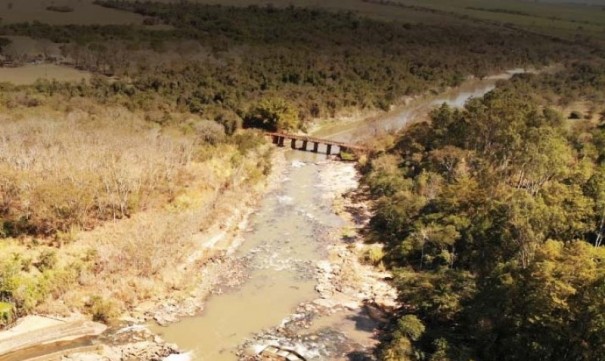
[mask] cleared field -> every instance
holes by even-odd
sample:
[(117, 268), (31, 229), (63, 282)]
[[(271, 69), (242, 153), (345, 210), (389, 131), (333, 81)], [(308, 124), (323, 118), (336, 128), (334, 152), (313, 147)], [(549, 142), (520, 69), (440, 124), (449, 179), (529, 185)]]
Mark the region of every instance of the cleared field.
[[(93, 4), (93, 0), (63, 0), (59, 1), (37, 0), (0, 0), (0, 18), (4, 24), (13, 23), (39, 21), (44, 23), (61, 25), (62, 24), (142, 24), (143, 17), (132, 13), (103, 8)], [(278, 7), (294, 5), (295, 6), (314, 7), (338, 11), (354, 11), (366, 16), (375, 18), (411, 22), (438, 23), (443, 21), (446, 16), (408, 9), (400, 9), (383, 6), (358, 0), (227, 0), (193, 0), (193, 2), (238, 6), (260, 5), (271, 4)], [(49, 5), (73, 7), (74, 12), (59, 12), (46, 10)], [(181, 0), (154, 0), (172, 4)], [(447, 17), (451, 23), (451, 18)]]
[(605, 11), (603, 7), (582, 5), (566, 4), (543, 3), (509, 0), (394, 0), (392, 3), (410, 6), (415, 6), (442, 10), (477, 19), (496, 21), (502, 23), (507, 23), (534, 31), (561, 36), (572, 36), (579, 33), (605, 38)]
[[(424, 23), (463, 22), (465, 18), (493, 21), (510, 24), (537, 32), (568, 37), (580, 33), (605, 40), (605, 10), (600, 6), (592, 6), (556, 3), (531, 2), (519, 0), (391, 0), (387, 1), (371, 0), (367, 1), (359, 0), (191, 0), (200, 3), (238, 6), (261, 5), (271, 4), (277, 7), (294, 6), (313, 7), (337, 11), (353, 11), (368, 17), (414, 23)], [(142, 24), (143, 17), (136, 14), (100, 7), (93, 4), (93, 0), (61, 0), (57, 1), (39, 0), (0, 0), (0, 17), (3, 23), (14, 23), (30, 21), (38, 21), (51, 24)], [(73, 8), (74, 12), (60, 12), (46, 10), (49, 5)], [(182, 0), (154, 0), (167, 3), (176, 3)], [(418, 8), (401, 7), (396, 4)], [(432, 9), (441, 11), (437, 12), (426, 11)], [(447, 12), (460, 16), (450, 16)]]
[[(93, 0), (61, 0), (57, 1), (37, 0), (0, 0), (0, 16), (2, 24), (13, 23), (39, 21), (44, 23), (55, 24), (141, 24), (143, 19), (141, 16), (134, 14), (101, 7), (93, 4)], [(46, 10), (49, 5), (60, 6), (65, 6), (75, 10), (71, 12), (60, 12)]]
[[(576, 5), (565, 3), (541, 3), (516, 0), (373, 0), (367, 1), (355, 0), (225, 0), (194, 0), (201, 3), (242, 6), (271, 4), (278, 7), (291, 5), (316, 7), (333, 10), (354, 11), (370, 17), (416, 23), (417, 22), (430, 23), (448, 21), (448, 22), (464, 20), (442, 13), (433, 13), (426, 11), (433, 9), (472, 19), (495, 21), (502, 23), (507, 23), (533, 31), (552, 35), (569, 37), (579, 33), (605, 39), (605, 10), (599, 6)], [(414, 9), (396, 6), (399, 4), (425, 9)], [(161, 0), (165, 2), (176, 2), (179, 0)]]
[[(462, 21), (446, 14), (432, 13), (423, 11), (386, 6), (370, 2), (366, 2), (361, 0), (193, 0), (191, 1), (206, 4), (216, 4), (228, 6), (272, 5), (276, 7), (284, 7), (291, 6), (319, 8), (334, 11), (353, 11), (367, 17), (384, 20), (393, 20), (412, 23), (441, 24), (445, 21), (449, 23)], [(170, 3), (177, 3), (181, 0), (158, 0), (159, 2)]]
[(29, 65), (13, 68), (0, 68), (0, 83), (7, 82), (17, 85), (23, 85), (32, 84), (39, 79), (43, 79), (65, 81), (74, 81), (74, 82), (90, 78), (90, 74), (70, 67), (50, 64), (39, 64), (35, 65)]

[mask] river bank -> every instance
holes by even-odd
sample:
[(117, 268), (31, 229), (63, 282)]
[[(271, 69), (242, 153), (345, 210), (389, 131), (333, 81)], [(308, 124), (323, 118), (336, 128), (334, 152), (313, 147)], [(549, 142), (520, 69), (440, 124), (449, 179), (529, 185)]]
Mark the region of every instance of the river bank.
[(262, 359), (258, 356), (266, 347), (274, 346), (281, 349), (292, 350), (309, 360), (343, 360), (358, 359), (371, 360), (373, 348), (377, 345), (382, 325), (386, 322), (386, 313), (398, 307), (396, 290), (388, 283), (392, 275), (370, 263), (361, 263), (362, 256), (368, 249), (362, 234), (371, 216), (370, 207), (363, 191), (359, 189), (358, 175), (353, 164), (333, 162), (320, 174), (325, 186), (324, 197), (331, 202), (333, 212), (343, 220), (341, 228), (328, 233), (322, 243), (326, 250), (325, 258), (315, 262), (314, 274), (316, 297), (300, 304), (292, 314), (284, 319), (279, 325), (255, 334), (239, 347), (238, 354), (241, 360), (257, 360)]
[[(373, 265), (362, 265), (359, 260), (362, 254), (380, 253), (380, 250), (367, 249), (356, 230), (366, 227), (368, 205), (361, 202), (359, 194), (355, 199), (358, 204), (349, 204), (343, 208), (352, 213), (344, 215), (333, 210), (336, 195), (358, 188), (356, 169), (352, 164), (321, 161), (313, 155), (299, 152), (290, 156), (291, 163), (282, 177), (284, 183), (275, 194), (267, 194), (268, 198), (255, 214), (256, 221), (244, 237), (246, 241), (238, 252), (245, 273), (249, 275), (245, 282), (234, 287), (221, 288), (222, 294), (211, 297), (204, 312), (179, 324), (157, 330), (170, 340), (183, 345), (185, 349), (193, 351), (192, 360), (234, 360), (238, 358), (254, 358), (265, 347), (276, 346), (294, 350), (307, 359), (344, 359), (351, 353), (370, 358), (369, 351), (375, 344), (375, 332), (379, 327), (381, 310), (396, 307), (396, 293), (388, 284), (389, 274), (378, 271)], [(357, 124), (350, 120), (319, 134), (324, 137), (340, 140), (368, 139), (374, 135), (367, 127), (378, 127), (382, 131), (390, 131), (402, 128), (411, 121), (423, 116), (433, 107), (444, 102), (458, 107), (471, 97), (481, 96), (495, 87), (497, 81), (505, 79), (524, 70), (515, 69), (508, 72), (481, 80), (473, 80), (454, 90), (439, 95), (419, 97), (410, 101), (408, 106), (380, 116), (377, 124)], [(358, 221), (357, 227), (347, 222), (347, 218)], [(312, 246), (299, 248), (300, 241)], [(292, 273), (287, 277), (281, 276), (284, 271)], [(318, 219), (326, 220), (318, 227)], [(218, 333), (222, 338), (214, 339)]]
[[(71, 335), (74, 341), (65, 342), (60, 333), (52, 343), (22, 350), (9, 354), (0, 356), (0, 360), (5, 361), (22, 360), (46, 354), (51, 355), (57, 353), (68, 354), (71, 360), (92, 360), (96, 359), (125, 360), (134, 358), (138, 360), (159, 359), (180, 352), (177, 346), (166, 342), (146, 328), (149, 322), (164, 324), (177, 321), (181, 318), (199, 313), (203, 307), (203, 301), (211, 291), (215, 290), (217, 284), (221, 283), (224, 275), (233, 269), (228, 256), (242, 241), (238, 238), (250, 215), (255, 210), (260, 199), (276, 180), (277, 174), (284, 161), (277, 153), (273, 158), (272, 164), (275, 171), (263, 182), (254, 186), (237, 187), (224, 191), (215, 202), (212, 218), (199, 223), (209, 224), (190, 236), (196, 245), (195, 251), (190, 253), (186, 260), (174, 268), (171, 272), (189, 278), (186, 282), (165, 292), (157, 292), (146, 301), (127, 308), (103, 335), (89, 339), (85, 333), (80, 334), (86, 345), (96, 345), (95, 349), (84, 352), (71, 352), (81, 350), (82, 343), (77, 335)], [(66, 322), (74, 318), (83, 319), (88, 318), (76, 312), (64, 313), (47, 312), (33, 318), (55, 319), (61, 322)], [(28, 322), (28, 317), (17, 320), (17, 325)], [(9, 331), (2, 331), (0, 336)], [(30, 333), (33, 341), (35, 335)], [(22, 337), (27, 337), (27, 331)]]
[[(120, 361), (133, 349), (159, 350), (152, 355), (140, 353), (140, 357), (162, 357), (182, 351), (194, 351), (182, 356), (196, 360), (232, 360), (237, 358), (235, 351), (242, 357), (253, 357), (260, 348), (270, 345), (299, 348), (308, 359), (343, 359), (353, 352), (370, 357), (369, 352), (376, 343), (375, 332), (380, 327), (382, 310), (396, 307), (396, 294), (388, 282), (390, 275), (371, 265), (362, 264), (359, 259), (367, 250), (359, 233), (369, 218), (369, 207), (360, 193), (351, 193), (349, 197), (342, 196), (359, 187), (354, 164), (331, 161), (318, 155), (280, 150), (274, 153), (273, 168), (265, 187), (243, 197), (234, 194), (230, 215), (195, 236), (200, 248), (175, 273), (192, 275), (197, 281), (194, 287), (176, 294), (160, 295), (129, 310), (121, 319), (126, 327), (117, 341), (106, 342), (102, 354), (71, 355), (73, 360), (91, 360), (98, 356)], [(457, 94), (415, 99), (410, 107), (380, 116), (391, 128), (395, 123), (403, 126), (416, 115), (428, 109), (436, 102)], [(471, 90), (460, 88), (461, 97), (479, 96), (490, 89), (496, 80), (490, 78), (488, 83), (475, 84)], [(358, 136), (350, 120), (343, 129), (336, 126), (324, 134), (328, 137)], [(150, 326), (152, 332), (140, 330), (152, 320), (167, 327)], [(366, 128), (361, 127), (365, 136), (373, 136)]]

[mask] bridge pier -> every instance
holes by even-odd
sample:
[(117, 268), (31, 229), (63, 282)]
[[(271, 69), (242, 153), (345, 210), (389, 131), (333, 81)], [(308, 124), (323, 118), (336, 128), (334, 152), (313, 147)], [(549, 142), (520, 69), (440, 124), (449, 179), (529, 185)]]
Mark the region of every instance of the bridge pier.
[[(353, 144), (349, 144), (341, 142), (324, 139), (315, 138), (303, 135), (298, 135), (274, 132), (272, 133), (265, 133), (266, 136), (270, 136), (272, 143), (280, 147), (284, 147), (286, 139), (290, 141), (290, 145), (292, 149), (298, 150), (311, 151), (315, 153), (319, 153), (319, 148), (325, 146), (326, 150), (325, 154), (328, 156), (332, 155), (334, 147), (338, 147), (338, 151), (334, 150), (334, 154), (338, 154), (341, 158), (345, 152), (361, 150), (365, 150), (364, 148)], [(297, 149), (297, 142), (298, 140), (302, 141), (302, 146)], [(309, 143), (313, 143), (313, 147), (308, 150)]]

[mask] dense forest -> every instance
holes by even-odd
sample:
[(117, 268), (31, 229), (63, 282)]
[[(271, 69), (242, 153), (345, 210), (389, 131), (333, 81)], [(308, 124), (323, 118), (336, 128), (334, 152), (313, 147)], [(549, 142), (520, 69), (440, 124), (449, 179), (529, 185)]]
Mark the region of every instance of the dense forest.
[(106, 103), (121, 104), (155, 113), (154, 118), (168, 118), (171, 111), (188, 111), (235, 125), (241, 123), (263, 104), (287, 103), (286, 109), (295, 108), (299, 126), (312, 119), (332, 117), (343, 110), (387, 109), (403, 97), (458, 84), (469, 75), (484, 76), (495, 71), (521, 66), (549, 64), (583, 54), (590, 57), (581, 47), (518, 31), (468, 22), (437, 25), (411, 24), (372, 20), (350, 13), (334, 13), (315, 9), (259, 7), (238, 8), (187, 3), (175, 4), (114, 1), (98, 1), (100, 5), (138, 13), (147, 17), (146, 23), (165, 26), (165, 29), (136, 26), (90, 26), (78, 25), (56, 26), (39, 23), (8, 24), (0, 27), (0, 34), (46, 38), (62, 44), (63, 54), (77, 67), (115, 78), (100, 78), (89, 84), (41, 84), (36, 91), (73, 97), (94, 97)]
[(364, 167), (364, 180), (375, 202), (375, 214), (371, 222), (372, 239), (384, 243), (386, 264), (394, 271), (403, 307), (391, 335), (380, 352), (384, 360), (603, 360), (605, 339), (605, 250), (602, 246), (605, 233), (604, 111), (599, 120), (568, 119), (550, 107), (553, 93), (560, 94), (564, 102), (585, 99), (603, 99), (605, 86), (605, 67), (601, 63), (575, 63), (557, 74), (519, 75), (481, 98), (470, 100), (461, 111), (444, 105), (431, 112), (430, 121), (414, 124), (401, 135), (387, 152), (376, 156)]

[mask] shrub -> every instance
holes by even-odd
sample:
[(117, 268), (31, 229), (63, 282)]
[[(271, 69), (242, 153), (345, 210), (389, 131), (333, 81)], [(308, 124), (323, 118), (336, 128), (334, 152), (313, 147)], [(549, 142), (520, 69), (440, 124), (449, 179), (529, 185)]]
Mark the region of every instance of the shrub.
[(385, 255), (383, 249), (382, 245), (372, 245), (367, 248), (364, 251), (361, 258), (362, 262), (376, 266), (380, 265)]
[(215, 116), (214, 120), (218, 123), (223, 125), (226, 135), (233, 135), (236, 131), (242, 127), (242, 119), (235, 113), (231, 111), (224, 111)]
[(36, 267), (42, 272), (55, 268), (57, 264), (58, 259), (55, 251), (51, 249), (45, 249), (40, 253), (38, 262), (36, 263)]
[(9, 325), (13, 322), (14, 318), (14, 305), (10, 303), (4, 302), (0, 302), (0, 329)]
[(244, 131), (235, 135), (233, 139), (238, 148), (238, 151), (242, 154), (247, 154), (251, 150), (255, 149), (264, 142), (264, 138), (258, 135), (253, 132), (248, 131)]
[(115, 321), (119, 314), (119, 311), (116, 305), (113, 301), (105, 299), (100, 296), (93, 296), (87, 303), (87, 307), (89, 311), (92, 316), (93, 321), (100, 322), (107, 324), (110, 324)]
[(574, 111), (576, 110), (570, 112), (569, 119), (581, 119), (583, 117), (581, 112), (579, 111)]
[(202, 120), (193, 125), (196, 137), (196, 141), (200, 143), (208, 143), (212, 145), (215, 145), (223, 141), (225, 137), (225, 130), (224, 126), (216, 122), (208, 120)]
[(280, 98), (266, 98), (257, 103), (248, 113), (244, 119), (244, 126), (248, 128), (258, 128), (270, 131), (283, 131), (295, 130), (300, 127), (300, 121), (297, 112), (292, 104), (285, 100)]

